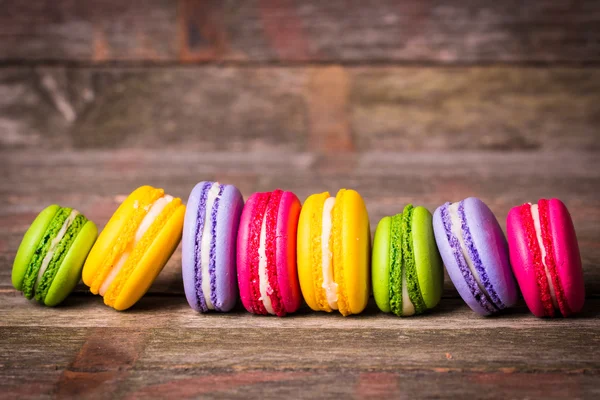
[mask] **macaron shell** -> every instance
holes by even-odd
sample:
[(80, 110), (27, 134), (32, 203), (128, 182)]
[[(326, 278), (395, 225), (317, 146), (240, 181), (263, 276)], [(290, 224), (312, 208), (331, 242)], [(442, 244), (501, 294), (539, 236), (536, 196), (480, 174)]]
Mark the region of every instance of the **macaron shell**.
[[(102, 231), (89, 254), (84, 266), (82, 276), (83, 281), (89, 288), (93, 285), (95, 276), (101, 268), (105, 258), (111, 251), (123, 228), (129, 221), (134, 209), (134, 205), (142, 198), (147, 196), (156, 189), (150, 186), (141, 186), (132, 192), (120, 205)], [(160, 193), (165, 193), (161, 189)]]
[(515, 281), (511, 271), (507, 241), (501, 228), (497, 220), (492, 212), (486, 204), (478, 198), (471, 197), (464, 200), (464, 208), (469, 229), (483, 267), (494, 290), (506, 308), (513, 306), (517, 300), (517, 290)]
[(442, 260), (437, 248), (433, 230), (431, 213), (423, 207), (418, 206), (413, 209), (413, 216), (411, 221), (413, 242), (413, 251), (417, 273), (419, 286), (424, 302), (428, 309), (435, 307), (441, 299), (444, 277)]
[(472, 310), (481, 315), (489, 315), (489, 312), (481, 306), (471, 293), (467, 284), (464, 279), (455, 259), (454, 254), (447, 237), (440, 210), (444, 206), (439, 206), (434, 213), (433, 220), (434, 233), (437, 245), (444, 264), (449, 275), (456, 289), (461, 297)]
[(250, 278), (250, 267), (248, 257), (248, 252), (250, 228), (257, 202), (259, 193), (255, 193), (247, 199), (240, 218), (240, 223), (238, 231), (237, 244), (237, 275), (240, 294), (240, 298), (244, 307), (248, 312), (252, 312), (252, 300)]
[(357, 314), (363, 311), (367, 304), (369, 296), (369, 286), (370, 278), (369, 274), (370, 264), (370, 229), (368, 215), (365, 204), (360, 194), (353, 190), (346, 190), (343, 196), (342, 204), (338, 206), (343, 207), (342, 248), (343, 272), (348, 298), (348, 306), (350, 313)]
[(236, 270), (236, 242), (240, 218), (244, 204), (243, 198), (237, 187), (230, 185), (226, 185), (220, 199), (217, 213), (216, 232), (216, 252), (215, 256), (216, 280), (216, 296), (217, 300), (215, 306), (220, 311), (227, 312), (233, 308), (236, 302), (238, 293), (238, 288)]
[(549, 210), (555, 261), (560, 282), (570, 309), (571, 313), (576, 313), (582, 310), (585, 300), (585, 291), (581, 258), (575, 231), (571, 217), (565, 205), (559, 199), (549, 199)]
[(49, 225), (56, 213), (61, 208), (57, 205), (50, 205), (40, 212), (26, 232), (19, 246), (14, 262), (11, 276), (13, 287), (18, 290), (22, 290), (23, 282), (28, 266), (35, 251), (40, 241), (43, 237)]
[(181, 238), (184, 217), (186, 206), (180, 205), (166, 223), (152, 243), (146, 250), (143, 257), (138, 263), (125, 283), (115, 302), (114, 308), (119, 311), (127, 309), (133, 305), (146, 293), (177, 247)]
[(192, 190), (188, 199), (184, 220), (182, 236), (182, 276), (186, 298), (190, 306), (197, 311), (202, 311), (196, 295), (195, 280), (195, 242), (196, 230), (198, 219), (198, 209), (203, 186), (206, 182), (200, 182)]
[[(305, 301), (310, 308), (315, 311), (320, 311), (315, 291), (315, 283), (314, 268), (311, 250), (312, 234), (315, 233), (310, 230), (319, 228), (317, 234), (321, 235), (322, 226), (314, 227), (311, 222), (315, 210), (322, 209), (323, 204), (329, 196), (328, 192), (317, 194), (313, 194), (306, 199), (301, 209), (299, 217), (297, 232), (297, 262), (298, 276), (302, 295)], [(318, 271), (322, 272), (322, 266), (319, 265)]]
[(85, 260), (97, 237), (98, 231), (96, 226), (93, 222), (88, 220), (78, 233), (74, 241), (69, 249), (56, 274), (44, 299), (44, 304), (48, 306), (54, 306), (62, 302), (72, 291), (81, 278), (82, 270)]
[(389, 292), (390, 286), (390, 241), (391, 217), (384, 217), (379, 223), (375, 232), (372, 256), (372, 276), (373, 294), (378, 308), (383, 312), (391, 312)]
[(527, 231), (521, 217), (520, 206), (514, 207), (509, 211), (507, 218), (507, 232), (509, 247), (510, 260), (513, 272), (518, 282), (521, 292), (528, 307), (533, 314), (538, 317), (543, 317), (545, 314), (544, 307), (541, 298), (541, 292), (537, 282), (536, 274), (534, 265), (533, 256), (530, 252), (527, 243)]
[(302, 298), (299, 286), (296, 259), (296, 247), (298, 222), (301, 206), (299, 199), (291, 192), (283, 192), (280, 202), (277, 218), (276, 235), (276, 261), (277, 277), (281, 299), (287, 313), (295, 312), (300, 307)]

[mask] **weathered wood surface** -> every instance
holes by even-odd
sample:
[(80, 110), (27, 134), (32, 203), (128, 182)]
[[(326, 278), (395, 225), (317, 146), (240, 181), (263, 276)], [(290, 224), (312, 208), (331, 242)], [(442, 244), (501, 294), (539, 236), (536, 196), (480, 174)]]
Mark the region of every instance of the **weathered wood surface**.
[(594, 0), (569, 1), (563, 0), (482, 2), (473, 0), (457, 2), (415, 0), (400, 2), (389, 0), (370, 1), (264, 0), (243, 1), (147, 0), (134, 1), (94, 0), (83, 3), (69, 0), (46, 0), (36, 1), (2, 0), (0, 4), (0, 60), (5, 62), (52, 61), (103, 62), (107, 61), (180, 62), (226, 61), (240, 63), (267, 62), (425, 62), (460, 63), (517, 62), (543, 62), (586, 63), (600, 61), (600, 4)]
[(446, 396), (488, 398), (524, 397), (533, 398), (594, 398), (600, 394), (599, 300), (590, 300), (584, 313), (576, 319), (543, 321), (530, 315), (522, 304), (508, 314), (492, 318), (476, 317), (459, 299), (446, 300), (433, 312), (420, 317), (403, 319), (373, 312), (347, 318), (332, 314), (302, 312), (293, 318), (258, 317), (239, 311), (226, 315), (201, 315), (190, 309), (183, 297), (146, 296), (132, 311), (121, 313), (105, 308), (96, 296), (72, 296), (60, 307), (48, 309), (28, 303), (18, 294), (2, 292), (0, 310), (4, 317), (0, 323), (0, 389), (5, 397), (71, 395), (107, 398), (158, 398), (166, 396), (188, 398), (200, 395), (234, 397), (274, 397), (286, 395), (303, 398), (351, 396), (365, 398), (390, 395), (411, 398)]
[(64, 149), (167, 148), (203, 151), (261, 152), (266, 151), (316, 151), (331, 152), (463, 150), (600, 150), (600, 70), (590, 68), (473, 67), (296, 67), (210, 67), (107, 68), (13, 67), (0, 69), (0, 148)]
[[(0, 321), (0, 393), (2, 398), (195, 398), (201, 396), (211, 398), (341, 398), (436, 398), (440, 396), (462, 398), (596, 398), (600, 396), (600, 198), (600, 158), (597, 151), (445, 152), (354, 152), (334, 155), (297, 151), (201, 152), (166, 146), (163, 150), (117, 149), (72, 151), (58, 151), (23, 149), (0, 149)], [(337, 314), (313, 313), (305, 307), (296, 315), (285, 318), (254, 317), (238, 307), (231, 315), (201, 315), (190, 309), (183, 295), (180, 268), (181, 253), (178, 249), (149, 292), (137, 305), (123, 313), (104, 307), (101, 297), (89, 295), (83, 285), (59, 307), (48, 309), (26, 300), (9, 285), (12, 260), (24, 232), (39, 210), (51, 202), (76, 207), (102, 227), (127, 194), (142, 183), (163, 187), (170, 193), (185, 198), (194, 184), (202, 179), (216, 179), (237, 185), (246, 197), (253, 192), (281, 187), (296, 192), (302, 201), (311, 193), (347, 187), (358, 189), (365, 198), (373, 230), (380, 217), (398, 212), (408, 201), (430, 208), (474, 194), (488, 203), (503, 226), (509, 207), (544, 196), (561, 197), (571, 210), (580, 243), (588, 297), (584, 311), (578, 318), (542, 320), (532, 316), (523, 304), (495, 318), (482, 318), (472, 313), (457, 295), (447, 277), (444, 296), (439, 306), (427, 315), (404, 319), (380, 313), (372, 302), (362, 315), (345, 318)], [(40, 149), (52, 147), (42, 142)]]
[[(566, 203), (571, 212), (580, 243), (585, 276), (587, 295), (600, 296), (600, 158), (596, 152), (428, 153), (368, 153), (327, 156), (311, 153), (201, 153), (182, 151), (112, 151), (63, 152), (48, 153), (41, 157), (34, 151), (1, 152), (0, 157), (5, 161), (0, 167), (0, 202), (4, 205), (0, 211), (0, 254), (2, 261), (0, 272), (0, 288), (9, 288), (12, 259), (24, 232), (40, 210), (52, 202), (75, 207), (102, 227), (130, 191), (143, 184), (154, 185), (186, 200), (192, 187), (200, 180), (219, 180), (237, 185), (246, 197), (256, 191), (272, 190), (278, 187), (294, 191), (302, 201), (311, 194), (326, 191), (334, 192), (343, 187), (354, 188), (364, 196), (369, 213), (372, 231), (383, 216), (396, 214), (408, 203), (423, 205), (431, 211), (446, 201), (456, 201), (469, 196), (479, 196), (491, 207), (503, 228), (509, 208), (544, 197), (558, 197)], [(155, 293), (182, 293), (179, 250), (177, 251), (151, 290)], [(446, 296), (457, 296), (450, 281), (446, 279)]]

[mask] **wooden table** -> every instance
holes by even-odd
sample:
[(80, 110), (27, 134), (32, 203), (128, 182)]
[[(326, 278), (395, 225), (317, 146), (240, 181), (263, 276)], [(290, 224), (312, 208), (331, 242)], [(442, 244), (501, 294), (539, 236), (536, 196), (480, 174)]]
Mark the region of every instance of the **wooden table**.
[[(597, 398), (600, 394), (600, 241), (600, 202), (598, 198), (600, 158), (584, 152), (544, 153), (409, 153), (324, 156), (310, 153), (268, 154), (197, 153), (177, 151), (96, 151), (47, 154), (42, 157), (31, 151), (2, 152), (0, 197), (3, 207), (0, 223), (0, 393), (11, 398), (52, 397), (66, 395), (106, 398), (208, 397), (404, 397)], [(575, 319), (536, 319), (522, 303), (500, 316), (485, 318), (477, 316), (462, 302), (446, 276), (444, 297), (438, 307), (424, 316), (401, 318), (380, 313), (372, 303), (362, 315), (345, 318), (336, 314), (314, 313), (307, 309), (287, 318), (253, 316), (238, 308), (234, 313), (201, 315), (189, 308), (184, 297), (180, 269), (181, 254), (179, 248), (147, 295), (131, 310), (119, 313), (104, 306), (100, 297), (90, 295), (83, 285), (58, 308), (46, 308), (26, 300), (10, 286), (11, 263), (22, 235), (37, 212), (50, 202), (74, 206), (102, 227), (128, 192), (144, 182), (167, 188), (169, 193), (185, 198), (198, 179), (221, 179), (238, 185), (246, 197), (254, 191), (283, 187), (295, 191), (301, 199), (314, 192), (346, 186), (358, 189), (365, 197), (373, 229), (382, 216), (398, 212), (408, 201), (433, 209), (442, 202), (476, 194), (489, 204), (503, 226), (509, 207), (543, 196), (558, 196), (570, 207), (579, 238), (585, 273), (587, 300), (584, 312)]]
[[(140, 1), (0, 0), (0, 398), (188, 398), (193, 397), (292, 398), (600, 398), (600, 2), (596, 0), (481, 1), (363, 0), (146, 0)], [(399, 318), (377, 312), (374, 303), (361, 315), (346, 318), (303, 310), (287, 318), (257, 317), (239, 310), (226, 315), (199, 315), (187, 307), (180, 274), (181, 253), (178, 249), (149, 292), (133, 309), (120, 313), (106, 307), (82, 285), (59, 307), (49, 309), (27, 301), (10, 286), (10, 270), (20, 240), (37, 213), (51, 202), (77, 208), (102, 228), (124, 197), (141, 184), (152, 184), (184, 199), (199, 180), (217, 180), (237, 185), (245, 196), (278, 187), (294, 191), (302, 201), (310, 194), (344, 187), (357, 189), (365, 198), (373, 230), (381, 217), (399, 212), (409, 202), (433, 210), (442, 203), (477, 195), (491, 207), (503, 227), (510, 207), (545, 197), (559, 197), (572, 213), (581, 248), (587, 296), (585, 310), (575, 319), (536, 319), (522, 303), (498, 317), (479, 318), (464, 305), (447, 276), (440, 306), (421, 317)]]

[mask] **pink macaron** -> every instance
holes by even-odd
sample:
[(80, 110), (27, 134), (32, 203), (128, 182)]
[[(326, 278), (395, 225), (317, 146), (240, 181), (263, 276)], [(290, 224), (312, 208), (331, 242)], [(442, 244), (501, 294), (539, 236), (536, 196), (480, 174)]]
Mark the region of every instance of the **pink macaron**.
[(583, 308), (585, 297), (583, 274), (580, 254), (577, 240), (571, 217), (565, 205), (558, 199), (540, 199), (537, 204), (528, 203), (512, 208), (507, 216), (507, 230), (510, 258), (513, 271), (525, 300), (532, 313), (539, 317), (551, 317), (560, 314), (566, 317), (579, 312)]
[(241, 215), (237, 241), (237, 273), (241, 300), (247, 311), (256, 314), (283, 316), (296, 311), (299, 307), (302, 299), (298, 280), (296, 262), (296, 234), (301, 205), (296, 195), (288, 191), (276, 190), (272, 192), (255, 193), (248, 198)]

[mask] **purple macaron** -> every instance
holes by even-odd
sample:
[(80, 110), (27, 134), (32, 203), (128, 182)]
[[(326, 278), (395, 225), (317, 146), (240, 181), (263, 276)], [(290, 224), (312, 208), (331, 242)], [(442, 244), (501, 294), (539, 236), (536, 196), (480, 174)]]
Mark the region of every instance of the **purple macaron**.
[(182, 274), (187, 301), (193, 309), (202, 312), (216, 311), (227, 312), (234, 307), (238, 293), (236, 266), (236, 245), (239, 222), (244, 203), (240, 191), (234, 186), (205, 181), (196, 184), (189, 197), (185, 216), (182, 243)]
[(433, 218), (434, 233), (439, 250), (450, 277), (460, 295), (473, 311), (481, 315), (490, 315), (514, 305), (517, 299), (517, 288), (510, 268), (507, 241), (499, 224), (488, 206), (479, 199), (471, 197), (456, 203), (447, 203), (437, 208)]

